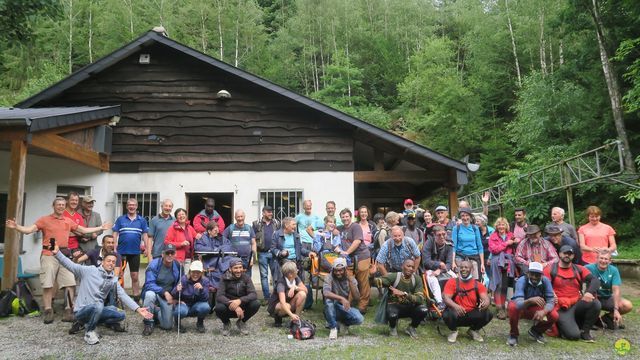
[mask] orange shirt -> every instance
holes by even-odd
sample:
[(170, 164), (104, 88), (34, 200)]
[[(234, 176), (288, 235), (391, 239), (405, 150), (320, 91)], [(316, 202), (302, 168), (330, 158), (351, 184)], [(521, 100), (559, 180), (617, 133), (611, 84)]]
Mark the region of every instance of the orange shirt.
[(476, 293), (474, 289), (474, 282), (477, 282), (478, 286), (478, 295), (487, 294), (487, 288), (481, 283), (474, 279), (467, 281), (460, 280), (459, 285), (461, 292), (456, 295), (456, 278), (452, 278), (447, 281), (444, 289), (443, 294), (452, 298), (454, 302), (463, 307), (468, 312), (477, 308), (477, 304), (479, 300), (476, 296)]
[[(610, 226), (600, 222), (595, 226), (590, 223), (581, 226), (578, 230), (578, 234), (583, 234), (586, 246), (591, 247), (607, 248), (610, 246), (609, 237), (616, 234), (615, 230)], [(592, 251), (588, 251), (582, 250), (582, 260), (588, 264), (597, 262), (597, 253)]]
[[(43, 234), (43, 247), (50, 245), (50, 238), (55, 238), (56, 243), (60, 248), (64, 248), (68, 247), (69, 232), (77, 229), (78, 225), (72, 220), (63, 216), (62, 218), (58, 218), (51, 214), (50, 215), (44, 216), (38, 219), (35, 224)], [(42, 255), (51, 256), (52, 254), (50, 251), (43, 248)]]

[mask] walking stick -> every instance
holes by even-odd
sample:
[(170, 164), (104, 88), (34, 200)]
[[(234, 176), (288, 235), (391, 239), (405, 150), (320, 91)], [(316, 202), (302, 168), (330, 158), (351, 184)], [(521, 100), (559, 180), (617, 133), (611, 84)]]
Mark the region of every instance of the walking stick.
[[(178, 311), (177, 324), (178, 330), (177, 328), (178, 334), (178, 339), (179, 341), (180, 333), (180, 320), (181, 320), (180, 316), (181, 310), (180, 312), (181, 298), (181, 291), (182, 289), (181, 288), (179, 292), (178, 290), (178, 305), (177, 303)], [(180, 264), (179, 269), (179, 283), (181, 286), (182, 274), (182, 264)]]

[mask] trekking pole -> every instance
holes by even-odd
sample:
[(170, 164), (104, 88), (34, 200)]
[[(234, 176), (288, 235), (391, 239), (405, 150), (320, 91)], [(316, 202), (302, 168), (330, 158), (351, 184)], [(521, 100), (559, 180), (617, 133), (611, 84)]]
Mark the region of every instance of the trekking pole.
[[(177, 328), (178, 334), (178, 339), (179, 341), (180, 333), (180, 319), (181, 321), (180, 315), (181, 295), (181, 291), (182, 289), (181, 288), (179, 292), (178, 290), (178, 303), (177, 305), (178, 309), (177, 324), (178, 330)], [(181, 286), (182, 274), (182, 264), (180, 264), (179, 269), (179, 283)]]

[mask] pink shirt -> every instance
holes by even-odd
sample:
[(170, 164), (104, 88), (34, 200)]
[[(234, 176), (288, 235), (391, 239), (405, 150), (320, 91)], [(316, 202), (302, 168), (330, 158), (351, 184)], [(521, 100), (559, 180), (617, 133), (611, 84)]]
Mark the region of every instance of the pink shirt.
[(516, 239), (523, 240), (527, 239), (526, 238), (526, 234), (524, 228), (525, 227), (521, 227), (516, 223), (515, 225), (514, 223), (513, 235)]
[[(578, 230), (578, 234), (584, 235), (585, 245), (589, 247), (607, 248), (610, 246), (609, 237), (616, 234), (615, 230), (610, 226), (600, 222), (595, 226), (590, 223), (581, 226)], [(582, 254), (582, 258), (584, 262), (589, 264), (597, 262), (597, 253), (593, 251), (587, 251), (583, 250)]]
[[(63, 216), (72, 220), (76, 225), (85, 226), (84, 218), (82, 216), (79, 212), (75, 212), (73, 215), (69, 213), (69, 211), (65, 209)], [(71, 249), (75, 249), (79, 247), (78, 236), (73, 233), (69, 232), (68, 244), (68, 248)]]
[(361, 223), (360, 226), (362, 229), (363, 236), (363, 240), (364, 242), (367, 246), (371, 244), (372, 239), (372, 235), (368, 224), (362, 225)]

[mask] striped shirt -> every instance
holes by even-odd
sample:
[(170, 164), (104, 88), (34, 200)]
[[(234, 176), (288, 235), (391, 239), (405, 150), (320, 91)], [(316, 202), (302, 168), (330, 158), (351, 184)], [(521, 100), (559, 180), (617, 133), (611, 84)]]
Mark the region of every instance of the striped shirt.
[(138, 214), (132, 221), (126, 214), (119, 217), (116, 221), (112, 229), (115, 232), (119, 232), (118, 240), (117, 253), (124, 255), (136, 255), (140, 254), (140, 246), (142, 238), (142, 234), (148, 233), (148, 225), (146, 220)]

